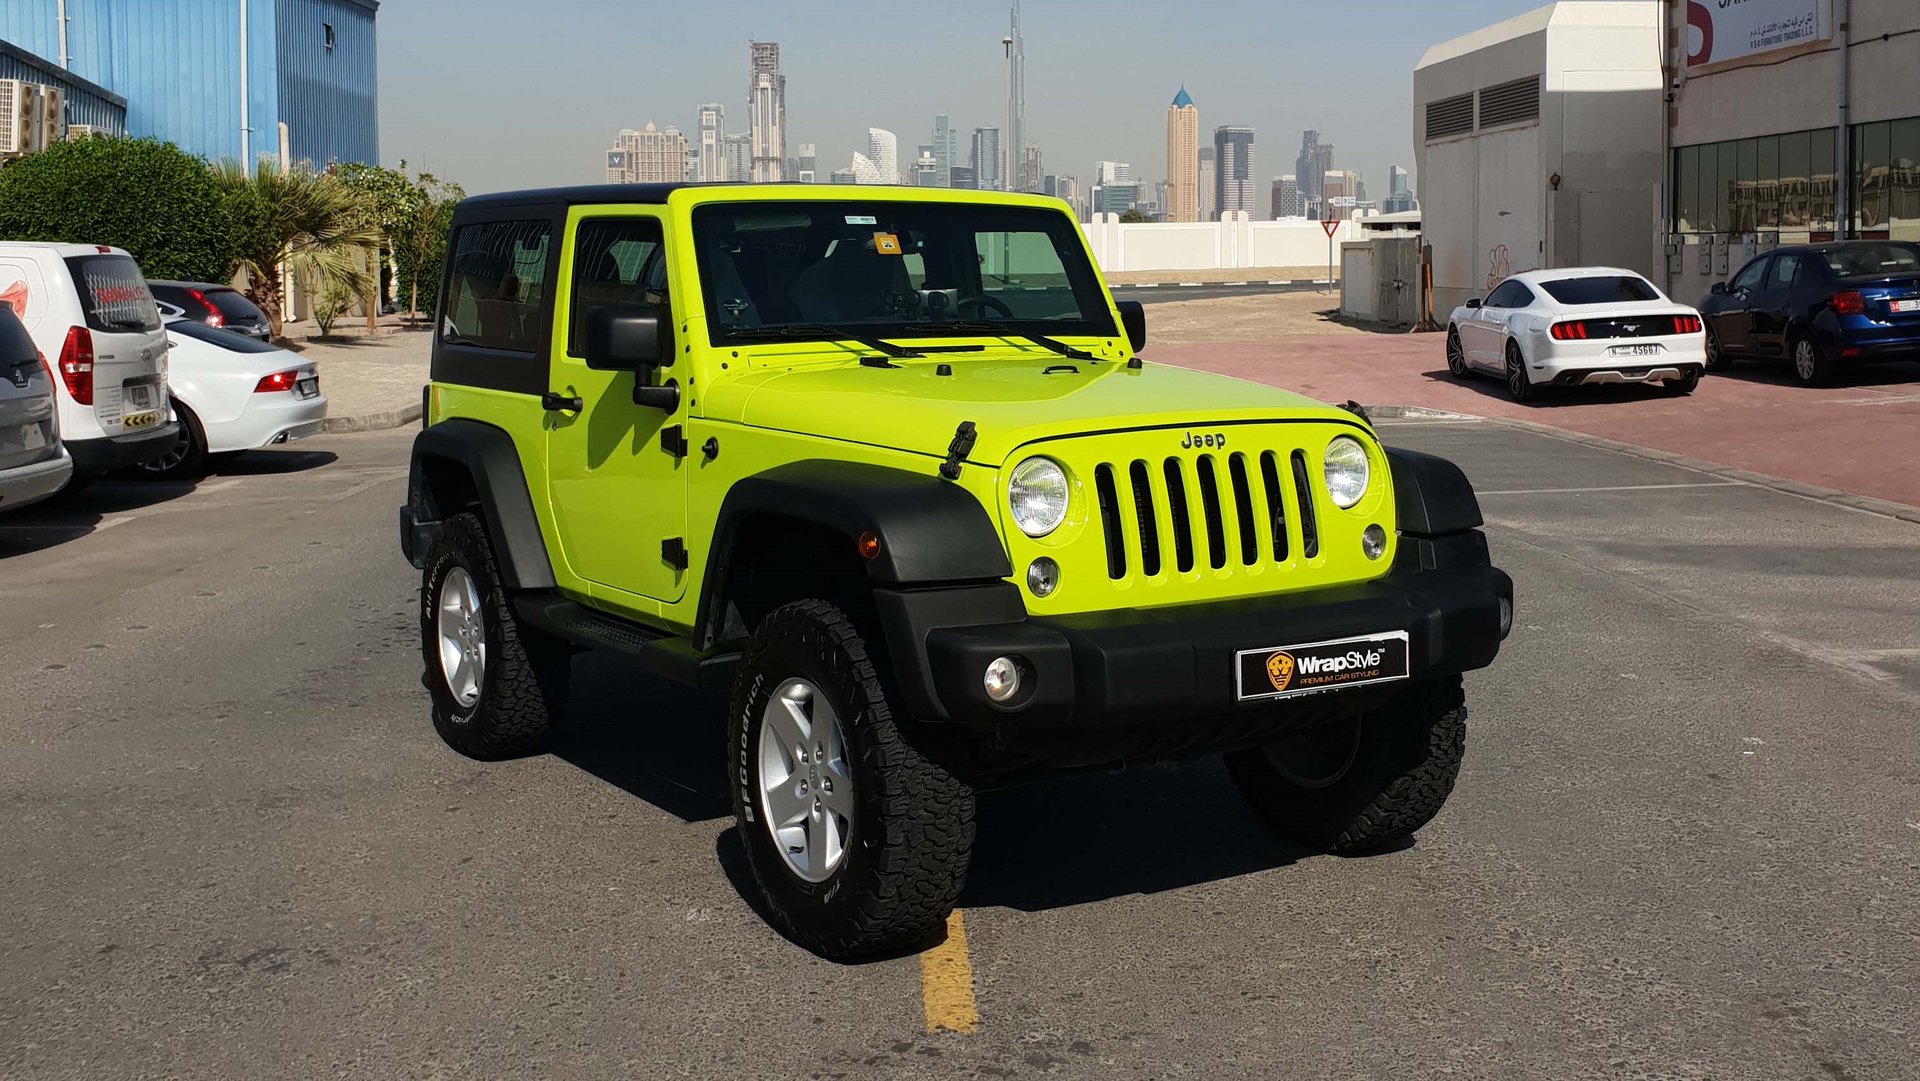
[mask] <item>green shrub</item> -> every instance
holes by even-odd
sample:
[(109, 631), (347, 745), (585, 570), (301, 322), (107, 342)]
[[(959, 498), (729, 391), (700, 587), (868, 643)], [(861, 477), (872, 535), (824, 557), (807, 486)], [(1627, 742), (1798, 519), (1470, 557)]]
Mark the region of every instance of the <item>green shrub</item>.
[(118, 245), (131, 253), (149, 278), (226, 282), (235, 270), (224, 197), (206, 162), (158, 139), (95, 138), (58, 143), (0, 169), (0, 239)]

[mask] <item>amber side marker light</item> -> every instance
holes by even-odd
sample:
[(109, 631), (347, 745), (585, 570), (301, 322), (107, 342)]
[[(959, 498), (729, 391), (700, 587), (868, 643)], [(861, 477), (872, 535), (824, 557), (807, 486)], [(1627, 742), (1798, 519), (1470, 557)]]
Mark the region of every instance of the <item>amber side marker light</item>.
[(859, 535), (857, 539), (857, 548), (862, 558), (869, 560), (877, 558), (881, 547), (879, 538), (874, 531), (868, 530)]

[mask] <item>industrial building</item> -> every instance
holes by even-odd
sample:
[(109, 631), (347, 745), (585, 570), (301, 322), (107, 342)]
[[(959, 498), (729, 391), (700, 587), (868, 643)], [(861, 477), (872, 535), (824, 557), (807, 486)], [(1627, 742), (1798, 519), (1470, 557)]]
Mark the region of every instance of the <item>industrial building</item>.
[(288, 159), (315, 163), (379, 161), (375, 24), (379, 0), (12, 0), (0, 5), (0, 88), (17, 79), (25, 86), (57, 88), (64, 99), (58, 122), (41, 126), (41, 142), (68, 136), (74, 126), (117, 134), (159, 137), (211, 161), (281, 154), (283, 136)]

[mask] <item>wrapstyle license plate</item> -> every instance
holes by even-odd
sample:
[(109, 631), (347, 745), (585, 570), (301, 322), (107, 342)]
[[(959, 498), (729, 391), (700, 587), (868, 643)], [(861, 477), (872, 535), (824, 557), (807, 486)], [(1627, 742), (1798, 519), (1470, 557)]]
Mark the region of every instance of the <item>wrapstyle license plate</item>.
[(1287, 698), (1409, 678), (1409, 634), (1403, 630), (1379, 634), (1308, 643), (1237, 651), (1235, 664), (1236, 696), (1240, 701)]
[(1651, 344), (1636, 344), (1632, 345), (1619, 345), (1610, 347), (1608, 351), (1610, 356), (1651, 356), (1660, 354), (1663, 350), (1660, 346)]

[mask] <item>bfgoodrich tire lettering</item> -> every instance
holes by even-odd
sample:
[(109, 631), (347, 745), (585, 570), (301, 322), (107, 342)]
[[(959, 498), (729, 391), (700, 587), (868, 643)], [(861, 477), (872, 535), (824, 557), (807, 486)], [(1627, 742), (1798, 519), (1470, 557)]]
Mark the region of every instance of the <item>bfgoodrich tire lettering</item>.
[[(450, 747), (470, 757), (488, 761), (533, 753), (563, 711), (570, 676), (571, 650), (560, 640), (520, 625), (502, 586), (486, 531), (476, 515), (464, 512), (446, 519), (434, 533), (422, 579), (420, 620), (425, 671), (423, 679), (432, 699), (434, 728)], [(448, 575), (461, 570), (478, 598), (478, 623), (485, 649), (475, 695), (459, 693), (449, 684), (446, 666), (441, 659), (441, 614)]]
[[(903, 738), (895, 711), (862, 637), (844, 613), (824, 600), (794, 601), (770, 613), (751, 636), (735, 686), (728, 722), (729, 779), (736, 821), (751, 872), (775, 927), (797, 943), (828, 958), (847, 959), (920, 947), (938, 935), (964, 884), (974, 837), (974, 796), (968, 786)], [(771, 695), (798, 678), (829, 697), (840, 724), (853, 777), (855, 810), (844, 856), (824, 881), (807, 881), (789, 866), (760, 810), (758, 787), (761, 721)]]
[(1381, 848), (1412, 835), (1436, 815), (1453, 789), (1464, 754), (1466, 710), (1460, 676), (1450, 676), (1408, 685), (1380, 708), (1360, 717), (1358, 748), (1344, 774), (1320, 784), (1302, 784), (1277, 768), (1264, 748), (1235, 751), (1224, 756), (1230, 776), (1257, 816), (1273, 830), (1316, 848), (1334, 852), (1358, 852)]

